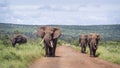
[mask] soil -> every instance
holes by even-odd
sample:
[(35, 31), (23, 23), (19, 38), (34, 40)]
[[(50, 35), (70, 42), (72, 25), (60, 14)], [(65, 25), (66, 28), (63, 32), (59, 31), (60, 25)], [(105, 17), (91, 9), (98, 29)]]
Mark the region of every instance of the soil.
[(91, 57), (87, 54), (80, 53), (80, 51), (77, 51), (72, 48), (69, 46), (59, 46), (58, 48), (57, 46), (56, 53), (56, 57), (44, 57), (37, 60), (31, 65), (30, 64), (29, 68), (120, 68), (120, 65), (111, 63), (101, 59), (93, 57)]

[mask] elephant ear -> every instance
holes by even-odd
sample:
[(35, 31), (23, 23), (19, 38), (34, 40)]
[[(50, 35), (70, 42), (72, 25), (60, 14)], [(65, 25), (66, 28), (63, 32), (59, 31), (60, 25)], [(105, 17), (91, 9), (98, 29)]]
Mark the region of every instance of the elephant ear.
[(97, 39), (100, 40), (100, 36), (101, 35), (97, 34)]
[(45, 34), (44, 30), (45, 32), (45, 26), (41, 27), (39, 27), (37, 31), (38, 37), (39, 35), (42, 39), (43, 38)]
[(54, 29), (53, 38), (54, 39), (59, 38), (61, 35), (61, 30), (58, 28), (52, 28)]

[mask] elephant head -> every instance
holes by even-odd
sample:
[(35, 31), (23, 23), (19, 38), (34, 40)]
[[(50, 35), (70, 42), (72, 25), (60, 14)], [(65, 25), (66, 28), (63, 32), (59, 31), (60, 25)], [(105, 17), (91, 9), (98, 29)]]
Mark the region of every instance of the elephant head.
[(50, 56), (54, 57), (55, 56), (55, 52), (56, 48), (57, 40), (60, 36), (61, 34), (61, 32), (59, 28), (55, 28), (47, 26), (42, 26), (44, 27), (39, 27), (37, 31), (37, 34), (42, 38), (44, 42), (45, 52), (46, 54), (44, 55), (48, 56), (52, 57)]
[(97, 46), (99, 42), (100, 38), (100, 35), (95, 33), (91, 33), (89, 36), (90, 45), (91, 44), (93, 44)]
[(44, 27), (39, 27), (37, 31), (37, 33), (47, 44), (51, 44), (49, 46), (53, 47), (53, 41), (52, 40), (59, 38), (61, 34), (61, 32), (59, 28), (54, 28), (47, 26), (42, 26)]

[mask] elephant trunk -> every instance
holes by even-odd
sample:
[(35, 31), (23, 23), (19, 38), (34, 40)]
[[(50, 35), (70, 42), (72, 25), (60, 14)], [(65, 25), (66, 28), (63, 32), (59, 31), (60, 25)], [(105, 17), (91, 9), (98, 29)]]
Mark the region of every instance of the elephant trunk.
[(91, 40), (91, 44), (89, 45), (93, 45), (91, 46), (95, 49), (97, 49), (97, 45), (96, 40)]
[(98, 45), (94, 44), (93, 47), (94, 49), (98, 49), (97, 48), (96, 46)]
[(44, 40), (50, 47), (53, 47), (53, 41), (51, 40), (45, 39), (43, 38), (40, 43), (41, 45)]

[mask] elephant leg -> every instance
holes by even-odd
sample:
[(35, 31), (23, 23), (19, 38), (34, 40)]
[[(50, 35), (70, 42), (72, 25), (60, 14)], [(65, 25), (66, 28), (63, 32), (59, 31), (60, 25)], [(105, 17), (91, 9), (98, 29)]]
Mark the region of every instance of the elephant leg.
[(81, 44), (81, 53), (83, 53), (83, 44)]
[(45, 46), (45, 56), (48, 57), (49, 55), (48, 46)]
[(54, 57), (55, 57), (56, 45), (54, 48), (53, 46), (52, 55)]
[(89, 46), (90, 53), (90, 57), (92, 57), (92, 48), (90, 44), (88, 44)]
[(82, 53), (84, 53), (84, 45), (82, 48)]
[(12, 40), (12, 46), (15, 47), (16, 43), (16, 41), (14, 40)]
[(92, 58), (93, 54), (93, 49), (94, 48), (90, 47), (90, 55)]
[(53, 42), (53, 47), (52, 52), (52, 56), (55, 57), (56, 47), (57, 43), (57, 39), (54, 39)]
[(92, 49), (90, 47), (90, 56), (92, 56)]
[(84, 53), (86, 53), (86, 46), (84, 46)]
[(93, 55), (95, 58), (96, 54), (96, 49), (93, 49)]
[(52, 55), (52, 47), (49, 47), (49, 53), (48, 51), (50, 58)]
[(13, 47), (15, 47), (16, 43), (12, 43)]
[(83, 47), (81, 47), (81, 53), (83, 53)]

